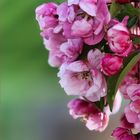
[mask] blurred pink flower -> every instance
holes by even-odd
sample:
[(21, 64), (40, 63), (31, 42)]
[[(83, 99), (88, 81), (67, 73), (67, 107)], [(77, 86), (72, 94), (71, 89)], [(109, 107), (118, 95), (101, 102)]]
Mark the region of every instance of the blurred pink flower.
[(121, 118), (120, 123), (121, 127), (128, 129), (133, 129), (134, 128), (134, 124), (133, 123), (129, 123), (124, 113), (123, 116)]
[(140, 84), (132, 84), (127, 87), (127, 91), (128, 95), (132, 101), (139, 99), (140, 99)]
[(109, 119), (109, 116), (105, 113), (100, 111), (94, 103), (88, 102), (82, 99), (73, 99), (75, 100), (71, 100), (68, 104), (68, 108), (70, 109), (70, 116), (71, 114), (74, 119), (81, 117), (82, 117), (86, 124), (86, 127), (90, 130), (94, 130), (102, 132), (107, 127)]
[(93, 102), (93, 104), (82, 99), (75, 99), (71, 100), (68, 104), (68, 108), (70, 109), (69, 112), (71, 116), (75, 119), (79, 118), (80, 117), (84, 117), (82, 118), (87, 117), (88, 117), (89, 114), (98, 112), (98, 110), (95, 104)]
[(140, 99), (136, 99), (138, 100), (133, 101), (128, 105), (125, 107), (125, 115), (128, 121), (128, 122), (133, 123), (134, 123), (134, 127), (139, 131), (140, 131)]
[(132, 41), (130, 39), (130, 34), (126, 26), (127, 21), (128, 17), (125, 17), (123, 21), (120, 23), (118, 23), (116, 24), (107, 31), (107, 37), (109, 45), (111, 50), (117, 54), (117, 55), (125, 57), (128, 56), (128, 55), (132, 49)]
[(123, 65), (123, 58), (109, 54), (106, 54), (103, 58), (101, 62), (101, 66), (103, 71), (105, 75), (110, 76), (118, 73), (122, 67)]
[(125, 128), (119, 127), (118, 127), (113, 131), (112, 136), (116, 138), (116, 140), (137, 140), (135, 136), (133, 135), (131, 131)]
[(90, 130), (95, 130), (101, 132), (105, 130), (105, 129), (108, 125), (109, 120), (109, 116), (106, 114), (102, 112), (98, 112), (100, 113), (91, 114), (88, 118), (86, 123), (86, 127)]
[[(62, 65), (58, 74), (58, 75), (60, 78), (60, 85), (64, 88), (65, 92), (69, 95), (75, 95), (84, 96), (89, 100), (94, 102), (100, 100), (100, 98), (105, 96), (106, 94), (106, 83), (105, 79), (101, 73), (96, 69), (97, 64), (98, 65), (96, 61), (96, 66), (92, 64), (98, 59), (93, 59), (93, 62), (91, 63), (90, 64), (92, 55), (90, 53), (87, 61), (83, 61), (81, 60), (77, 61), (67, 64)], [(99, 50), (94, 50), (96, 51), (92, 52), (94, 57), (94, 52), (97, 56), (97, 51), (102, 58), (102, 55)]]
[(127, 91), (127, 87), (132, 84), (136, 84), (138, 81), (139, 80), (135, 77), (129, 74), (124, 78), (124, 79), (119, 88), (120, 91), (123, 95), (125, 99), (130, 99), (130, 97), (128, 95)]

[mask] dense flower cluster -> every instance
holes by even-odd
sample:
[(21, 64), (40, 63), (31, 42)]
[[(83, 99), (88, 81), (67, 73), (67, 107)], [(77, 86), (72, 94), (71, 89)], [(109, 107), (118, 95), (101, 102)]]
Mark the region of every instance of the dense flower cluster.
[[(120, 73), (124, 66), (124, 61), (131, 53), (135, 51), (135, 48), (132, 42), (130, 30), (128, 28), (128, 16), (123, 17), (121, 21), (111, 17), (107, 1), (105, 0), (69, 0), (58, 5), (58, 4), (52, 2), (43, 4), (36, 9), (36, 18), (39, 24), (41, 31), (41, 35), (44, 41), (44, 45), (49, 52), (49, 57), (48, 61), (51, 66), (59, 68), (58, 76), (60, 80), (59, 82), (61, 86), (65, 91), (67, 95), (72, 95), (76, 96), (76, 99), (71, 100), (68, 104), (69, 111), (71, 116), (76, 119), (78, 118), (82, 118), (87, 126), (90, 130), (103, 131), (107, 127), (109, 120), (109, 116), (117, 112), (121, 105), (121, 97), (120, 92), (124, 95), (124, 98), (131, 101), (129, 105), (125, 109), (125, 114), (121, 120), (121, 126), (115, 129), (112, 134), (118, 140), (136, 140), (136, 135), (132, 135), (131, 129), (134, 128), (140, 131), (140, 86), (138, 77), (139, 71), (138, 72), (139, 67), (138, 63), (127, 75), (124, 79), (119, 88), (120, 89), (115, 96), (113, 106), (112, 113), (107, 100), (108, 86), (107, 79)], [(125, 3), (129, 1), (124, 0), (120, 3)], [(102, 101), (103, 106), (100, 105)], [(120, 0), (116, 0), (118, 3)]]

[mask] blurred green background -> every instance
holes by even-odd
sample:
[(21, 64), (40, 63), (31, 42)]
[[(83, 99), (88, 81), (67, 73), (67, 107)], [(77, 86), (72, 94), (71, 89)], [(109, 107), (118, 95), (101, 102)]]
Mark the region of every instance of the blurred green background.
[(112, 127), (117, 123), (116, 120), (111, 122), (107, 130), (102, 134), (90, 132), (79, 122), (74, 120), (68, 115), (68, 111), (66, 105), (70, 98), (65, 95), (64, 91), (60, 88), (56, 74), (57, 74), (57, 70), (50, 67), (47, 62), (47, 58), (48, 53), (45, 49), (43, 45), (42, 40), (39, 34), (40, 33), (38, 25), (35, 19), (35, 14), (34, 12), (36, 7), (46, 1), (44, 0), (0, 0), (0, 49), (1, 47), (0, 54), (1, 65), (0, 70), (0, 139), (3, 140), (71, 140), (69, 139), (78, 140), (76, 139), (85, 140), (99, 140), (103, 137), (108, 140), (110, 139), (109, 136), (111, 132)]

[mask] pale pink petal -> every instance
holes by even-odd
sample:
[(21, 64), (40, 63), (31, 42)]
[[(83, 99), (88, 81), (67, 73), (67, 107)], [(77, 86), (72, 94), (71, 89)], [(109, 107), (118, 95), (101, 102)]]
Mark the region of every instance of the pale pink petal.
[(84, 19), (80, 20), (78, 20), (73, 23), (72, 28), (72, 35), (82, 37), (82, 36), (86, 36), (88, 33), (92, 31), (92, 26), (89, 22)]
[(75, 72), (79, 72), (88, 71), (89, 70), (87, 65), (82, 61), (78, 60), (80, 61), (76, 61), (72, 63), (67, 66), (67, 70), (69, 70)]
[(81, 9), (85, 11), (85, 12), (91, 16), (96, 16), (97, 7), (95, 2), (92, 0), (80, 0), (80, 1), (79, 5)]
[(100, 68), (100, 63), (103, 56), (103, 55), (99, 49), (95, 49), (93, 52), (93, 50), (89, 51), (88, 56), (88, 60), (90, 67), (98, 69)]

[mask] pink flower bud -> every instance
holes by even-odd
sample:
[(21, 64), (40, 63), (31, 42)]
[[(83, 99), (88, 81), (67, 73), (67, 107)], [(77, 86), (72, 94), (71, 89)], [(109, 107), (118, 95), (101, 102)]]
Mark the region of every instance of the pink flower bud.
[(127, 17), (125, 17), (123, 21), (120, 23), (115, 24), (114, 26), (109, 29), (107, 33), (107, 37), (110, 49), (118, 55), (121, 56), (125, 57), (128, 56), (128, 55), (132, 49), (132, 41), (130, 39), (130, 34), (126, 26), (127, 22)]
[(115, 74), (119, 72), (123, 64), (123, 59), (120, 57), (109, 54), (106, 54), (103, 58), (101, 62), (101, 66), (103, 71), (105, 75), (110, 76)]

